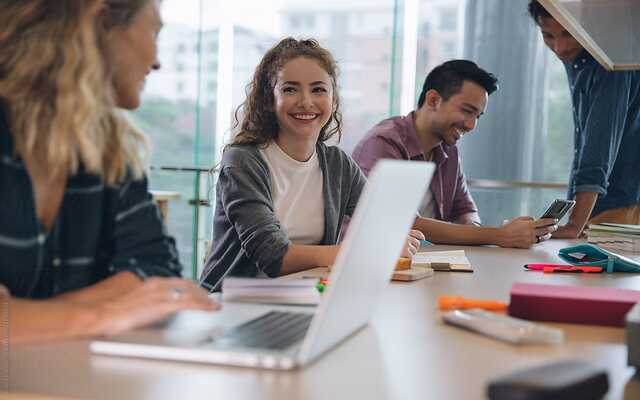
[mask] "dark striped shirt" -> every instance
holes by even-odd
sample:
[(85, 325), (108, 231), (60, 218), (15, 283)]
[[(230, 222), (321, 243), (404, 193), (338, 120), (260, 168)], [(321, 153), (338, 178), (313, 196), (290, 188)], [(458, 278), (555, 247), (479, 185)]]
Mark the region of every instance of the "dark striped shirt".
[(174, 240), (167, 235), (159, 211), (147, 189), (147, 180), (125, 180), (121, 185), (105, 186), (100, 177), (80, 171), (76, 176), (69, 177), (60, 210), (51, 230), (47, 231), (37, 219), (33, 188), (27, 171), (21, 159), (15, 155), (13, 142), (6, 119), (0, 106), (0, 283), (8, 288), (14, 296), (28, 298), (47, 298), (68, 291), (88, 286), (121, 271), (130, 271), (140, 276), (179, 276), (182, 268), (178, 260)]

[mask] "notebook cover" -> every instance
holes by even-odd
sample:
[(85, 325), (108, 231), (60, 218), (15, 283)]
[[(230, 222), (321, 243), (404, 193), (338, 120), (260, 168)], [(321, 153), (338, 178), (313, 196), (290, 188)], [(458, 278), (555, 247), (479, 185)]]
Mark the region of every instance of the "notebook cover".
[(397, 281), (413, 281), (423, 279), (432, 276), (434, 272), (432, 268), (411, 268), (411, 269), (399, 271), (396, 270), (392, 276), (392, 280)]
[(523, 283), (514, 283), (511, 290), (511, 298), (508, 311), (510, 316), (531, 320), (569, 323), (623, 327), (626, 313), (640, 300), (640, 291), (624, 289), (601, 287), (571, 286)]

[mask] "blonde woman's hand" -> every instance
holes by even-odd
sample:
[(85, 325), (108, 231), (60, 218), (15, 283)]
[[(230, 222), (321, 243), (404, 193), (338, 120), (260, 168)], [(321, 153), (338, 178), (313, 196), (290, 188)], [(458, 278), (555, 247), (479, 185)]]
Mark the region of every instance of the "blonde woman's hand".
[(407, 237), (406, 243), (404, 247), (402, 252), (401, 257), (411, 258), (418, 251), (420, 247), (420, 241), (425, 240), (425, 236), (421, 231), (412, 229)]
[(150, 278), (131, 292), (113, 299), (107, 300), (97, 305), (98, 309), (95, 333), (101, 335), (112, 335), (120, 333), (165, 319), (178, 311), (187, 309), (211, 311), (219, 309), (220, 305), (209, 299), (207, 291), (199, 287), (191, 281), (178, 278)]

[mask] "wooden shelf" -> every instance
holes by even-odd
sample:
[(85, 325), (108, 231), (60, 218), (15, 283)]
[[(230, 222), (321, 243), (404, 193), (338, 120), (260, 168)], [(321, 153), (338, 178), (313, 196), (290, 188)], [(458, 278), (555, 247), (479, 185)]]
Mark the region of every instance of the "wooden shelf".
[(634, 23), (640, 20), (640, 1), (636, 0), (539, 0), (548, 12), (607, 70), (629, 70), (640, 69), (640, 24)]

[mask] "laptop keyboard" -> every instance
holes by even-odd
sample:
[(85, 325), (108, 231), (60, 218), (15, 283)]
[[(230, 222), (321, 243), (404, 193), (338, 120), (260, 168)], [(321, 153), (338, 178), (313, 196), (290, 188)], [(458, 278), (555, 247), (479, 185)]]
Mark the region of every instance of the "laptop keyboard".
[(302, 339), (305, 335), (313, 316), (312, 314), (272, 311), (233, 328), (228, 331), (222, 336), (214, 340), (216, 347), (220, 346), (225, 347), (242, 347), (257, 348), (273, 350), (283, 350)]

